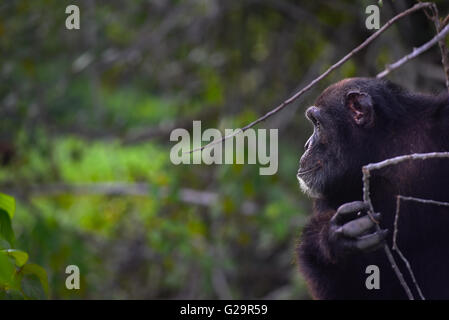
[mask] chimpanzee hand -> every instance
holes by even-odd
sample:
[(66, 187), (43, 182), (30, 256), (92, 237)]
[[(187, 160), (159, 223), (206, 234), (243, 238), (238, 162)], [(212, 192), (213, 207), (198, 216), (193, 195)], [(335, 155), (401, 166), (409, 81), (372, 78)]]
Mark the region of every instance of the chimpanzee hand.
[[(359, 252), (366, 252), (376, 250), (382, 246), (388, 233), (388, 229), (380, 230), (376, 230), (375, 226), (376, 224), (367, 213), (368, 206), (365, 202), (359, 201), (342, 204), (330, 220), (329, 233), (329, 242), (332, 253), (337, 257)], [(381, 217), (381, 213), (374, 213), (373, 217), (377, 222)]]

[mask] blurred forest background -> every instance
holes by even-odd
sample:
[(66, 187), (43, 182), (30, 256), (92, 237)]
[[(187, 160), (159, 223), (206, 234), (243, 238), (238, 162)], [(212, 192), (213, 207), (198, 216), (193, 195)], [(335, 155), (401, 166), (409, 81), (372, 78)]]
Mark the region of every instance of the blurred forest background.
[[(295, 261), (295, 245), (310, 212), (310, 201), (300, 192), (296, 178), (298, 161), (312, 126), (304, 119), (304, 110), (327, 85), (346, 77), (377, 75), (384, 67), (434, 36), (434, 26), (421, 11), (406, 17), (301, 99), (258, 127), (279, 129), (279, 172), (272, 176), (260, 176), (258, 165), (173, 165), (168, 156), (173, 143), (168, 140), (173, 128), (192, 130), (192, 120), (202, 120), (202, 128), (238, 128), (256, 119), (312, 80), (375, 31), (365, 29), (365, 7), (377, 1), (203, 0), (68, 1), (56, 0), (2, 0), (0, 9), (0, 192), (16, 196), (17, 208), (13, 223), (17, 238), (16, 247), (27, 251), (32, 261), (44, 267), (49, 275), (50, 298), (63, 299), (261, 298), (276, 299), (309, 299)], [(390, 75), (390, 79), (412, 90), (438, 93), (444, 90), (444, 76), (439, 49), (435, 47)], [(386, 0), (381, 8), (381, 25), (416, 1)], [(65, 289), (65, 267), (73, 263), (81, 269), (81, 290)], [(81, 15), (81, 30), (67, 30), (65, 8), (71, 4), (79, 5)], [(436, 1), (442, 17), (449, 12), (449, 1)]]

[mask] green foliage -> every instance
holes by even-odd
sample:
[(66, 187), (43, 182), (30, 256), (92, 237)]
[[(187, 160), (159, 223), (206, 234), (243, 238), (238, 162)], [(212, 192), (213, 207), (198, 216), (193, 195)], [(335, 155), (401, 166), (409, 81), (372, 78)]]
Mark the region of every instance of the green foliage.
[(11, 218), (7, 211), (0, 209), (0, 237), (1, 237), (5, 240), (11, 245), (15, 244), (14, 243), (14, 233), (11, 224)]
[(13, 249), (4, 249), (6, 250), (1, 250), (0, 252), (5, 254), (9, 256), (14, 258), (16, 265), (16, 266), (20, 268), (24, 266), (28, 260), (28, 254), (25, 252), (19, 250)]
[[(0, 251), (0, 298), (9, 299), (42, 299), (47, 297), (49, 292), (47, 274), (43, 268), (36, 264), (28, 263), (28, 254), (20, 250), (9, 248), (2, 248)], [(14, 235), (11, 224), (11, 219), (14, 215), (15, 211), (15, 201), (13, 197), (0, 193), (0, 235), (12, 246), (14, 242)], [(32, 277), (38, 277), (37, 284)]]

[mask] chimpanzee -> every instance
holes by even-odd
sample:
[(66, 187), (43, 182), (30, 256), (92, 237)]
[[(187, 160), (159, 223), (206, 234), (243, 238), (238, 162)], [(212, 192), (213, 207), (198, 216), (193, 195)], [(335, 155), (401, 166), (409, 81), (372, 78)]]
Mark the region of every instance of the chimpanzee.
[[(391, 248), (397, 195), (449, 202), (449, 159), (410, 160), (372, 172), (370, 180), (371, 199), (375, 212), (371, 217), (367, 213), (367, 204), (362, 201), (362, 166), (405, 154), (449, 151), (449, 97), (446, 93), (438, 96), (412, 93), (389, 81), (369, 78), (349, 78), (328, 87), (319, 97), (314, 105), (306, 110), (306, 117), (313, 123), (314, 132), (305, 145), (305, 152), (301, 158), (297, 177), (304, 192), (313, 198), (314, 212), (309, 222), (304, 228), (298, 248), (299, 266), (314, 299), (408, 299), (383, 250), (379, 250), (386, 242)], [(408, 260), (425, 299), (449, 299), (449, 207), (407, 201), (401, 203), (397, 231), (397, 246)], [(415, 298), (420, 297), (407, 269), (397, 253), (392, 252)], [(366, 281), (370, 274), (366, 268), (371, 265), (378, 266), (380, 281), (378, 288), (367, 287)], [(374, 227), (379, 222), (380, 230)]]

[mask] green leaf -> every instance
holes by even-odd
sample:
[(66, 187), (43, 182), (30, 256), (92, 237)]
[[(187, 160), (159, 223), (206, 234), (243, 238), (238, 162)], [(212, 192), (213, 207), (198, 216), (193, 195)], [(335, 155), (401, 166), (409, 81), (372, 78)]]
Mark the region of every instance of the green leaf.
[(4, 209), (0, 209), (0, 237), (4, 239), (9, 242), (10, 246), (13, 246), (14, 242), (14, 232), (11, 225), (11, 221), (10, 216)]
[(41, 300), (46, 299), (46, 294), (44, 291), (39, 278), (35, 275), (26, 275), (28, 276), (24, 276), (21, 280), (21, 289), (27, 299), (39, 299)]
[(1, 193), (0, 194), (0, 209), (2, 209), (6, 211), (9, 215), (11, 220), (13, 218), (15, 211), (15, 199), (12, 197), (8, 195)]
[(28, 257), (29, 257), (27, 253), (23, 251), (14, 249), (7, 249), (5, 250), (1, 250), (1, 251), (14, 258), (16, 263), (16, 266), (21, 267), (26, 264), (27, 260), (28, 262)]
[(0, 253), (0, 286), (7, 287), (11, 286), (12, 283), (15, 270), (15, 267), (13, 262), (6, 254)]
[(46, 271), (40, 266), (36, 264), (29, 263), (27, 264), (26, 264), (22, 267), (21, 272), (25, 275), (34, 275), (38, 277), (46, 295), (48, 296), (49, 289), (48, 286), (48, 279)]

